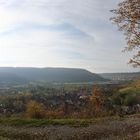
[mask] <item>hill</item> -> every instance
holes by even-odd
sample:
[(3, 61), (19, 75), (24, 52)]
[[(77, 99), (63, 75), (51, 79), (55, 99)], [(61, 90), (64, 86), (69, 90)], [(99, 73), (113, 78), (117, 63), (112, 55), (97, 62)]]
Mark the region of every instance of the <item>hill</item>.
[(100, 76), (106, 79), (108, 79), (116, 81), (121, 81), (130, 80), (134, 80), (138, 78), (140, 78), (140, 72), (133, 72), (131, 73), (105, 73), (99, 74)]
[(17, 68), (9, 67), (1, 67), (0, 70), (0, 83), (25, 83), (35, 81), (55, 82), (61, 82), (59, 83), (70, 82), (100, 82), (105, 81), (107, 80), (103, 78), (97, 74), (95, 74), (83, 69), (65, 68), (25, 68), (21, 67)]

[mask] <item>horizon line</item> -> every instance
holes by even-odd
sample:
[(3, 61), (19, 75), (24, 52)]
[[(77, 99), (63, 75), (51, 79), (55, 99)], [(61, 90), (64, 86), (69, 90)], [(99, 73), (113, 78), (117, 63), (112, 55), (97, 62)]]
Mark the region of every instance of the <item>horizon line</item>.
[(131, 71), (127, 72), (129, 71), (115, 72), (92, 72), (92, 71), (85, 68), (82, 68), (78, 67), (80, 68), (72, 67), (53, 67), (39, 66), (0, 66), (0, 68), (27, 68), (40, 69), (50, 68), (54, 68), (55, 70), (55, 68), (60, 69), (77, 69), (86, 70), (92, 73), (101, 74), (107, 74), (111, 73), (109, 74), (118, 73), (118, 74), (121, 73), (119, 74), (128, 73), (139, 73), (140, 71)]

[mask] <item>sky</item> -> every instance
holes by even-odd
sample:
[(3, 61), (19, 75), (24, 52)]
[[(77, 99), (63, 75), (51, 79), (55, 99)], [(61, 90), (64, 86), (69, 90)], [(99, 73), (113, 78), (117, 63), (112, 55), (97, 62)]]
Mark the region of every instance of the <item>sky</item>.
[(112, 72), (126, 72), (139, 71), (139, 69), (134, 68), (127, 64), (132, 53), (122, 53), (123, 48), (126, 46), (124, 37), (122, 33), (118, 31), (117, 27), (111, 23), (109, 19), (113, 14), (109, 11), (114, 8), (115, 8), (119, 0), (112, 1), (112, 0), (44, 0), (0, 0), (0, 66), (25, 67), (56, 67), (79, 68), (83, 68), (95, 73)]

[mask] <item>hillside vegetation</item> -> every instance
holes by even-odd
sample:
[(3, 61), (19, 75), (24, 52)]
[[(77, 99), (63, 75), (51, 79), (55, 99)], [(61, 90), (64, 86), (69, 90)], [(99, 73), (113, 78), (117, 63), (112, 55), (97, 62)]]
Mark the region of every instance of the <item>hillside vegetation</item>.
[(31, 140), (34, 139), (41, 140), (45, 139), (50, 140), (93, 140), (122, 140), (126, 139), (134, 140), (131, 138), (139, 138), (140, 126), (139, 120), (140, 106), (140, 80), (137, 80), (121, 82), (117, 84), (91, 84), (83, 84), (79, 83), (75, 84), (56, 84), (44, 83), (36, 82), (36, 84), (31, 83), (26, 85), (22, 84), (18, 86), (6, 86), (0, 89), (0, 138), (5, 139), (25, 140), (27, 139)]
[(51, 82), (56, 83), (54, 82), (61, 83), (67, 83), (84, 82), (101, 82), (108, 81), (97, 74), (95, 74), (83, 69), (61, 68), (23, 68), (1, 67), (0, 70), (0, 83), (5, 84), (20, 84), (32, 82), (36, 81), (39, 82)]

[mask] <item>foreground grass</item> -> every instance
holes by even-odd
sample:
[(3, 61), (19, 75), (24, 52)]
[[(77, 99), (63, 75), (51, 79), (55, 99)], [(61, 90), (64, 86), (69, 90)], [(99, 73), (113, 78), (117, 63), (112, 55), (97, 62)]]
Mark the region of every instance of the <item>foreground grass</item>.
[(101, 123), (102, 123), (108, 120), (108, 121), (111, 120), (117, 120), (121, 118), (115, 117), (104, 117), (106, 118), (102, 118), (86, 119), (68, 119), (70, 118), (64, 119), (31, 119), (15, 118), (0, 118), (0, 124), (3, 125), (7, 125), (22, 126), (36, 126), (51, 125), (70, 125), (75, 126), (73, 125), (86, 126), (90, 124)]
[(100, 118), (90, 119), (39, 119), (41, 120), (36, 119), (6, 118), (0, 118), (0, 140), (12, 140), (136, 140), (140, 139), (140, 119), (139, 121), (140, 116), (131, 116), (123, 118), (113, 117)]

